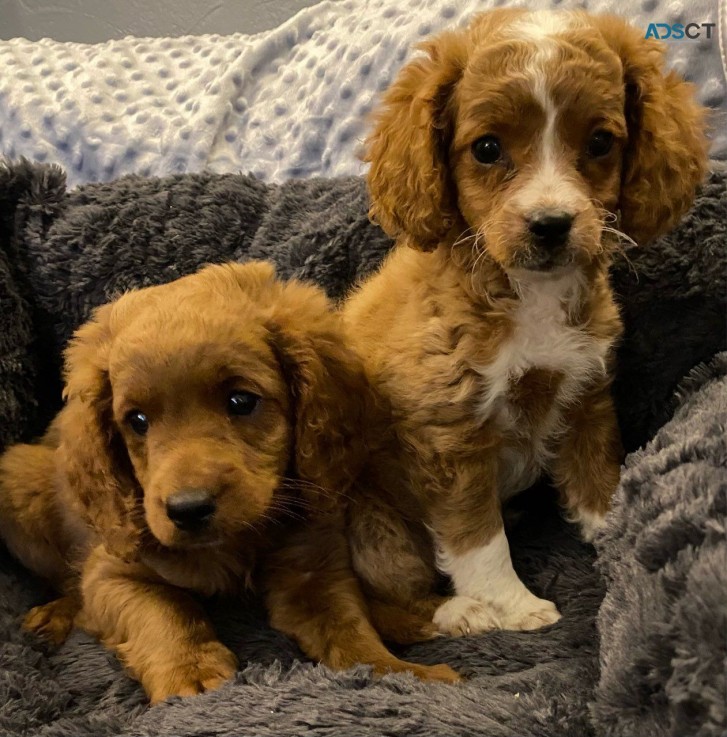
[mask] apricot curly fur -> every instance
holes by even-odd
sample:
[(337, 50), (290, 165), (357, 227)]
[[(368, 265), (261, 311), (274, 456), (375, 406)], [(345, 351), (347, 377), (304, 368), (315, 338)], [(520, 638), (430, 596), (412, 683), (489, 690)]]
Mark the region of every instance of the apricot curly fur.
[[(361, 364), (344, 343), (338, 319), (320, 289), (297, 282), (279, 282), (270, 263), (215, 265), (169, 284), (130, 292), (98, 310), (75, 334), (65, 354), (66, 405), (40, 443), (10, 447), (0, 459), (0, 533), (13, 554), (33, 571), (49, 579), (62, 597), (33, 610), (25, 619), (26, 628), (59, 644), (75, 623), (98, 637), (141, 683), (152, 703), (219, 687), (236, 672), (236, 656), (218, 640), (199, 597), (235, 592), (255, 584), (263, 591), (273, 624), (298, 641), (309, 656), (337, 668), (368, 662), (379, 673), (409, 669), (421, 677), (455, 682), (459, 678), (448, 666), (428, 667), (399, 661), (385, 648), (369, 617), (368, 608), (351, 569), (342, 530), (347, 489), (365, 457), (364, 441), (358, 430), (370, 400)], [(214, 501), (214, 512), (202, 528), (189, 530), (176, 524), (167, 512), (169, 499), (184, 489), (204, 489)], [(246, 416), (230, 415), (227, 404), (231, 392), (251, 392), (260, 399)], [(148, 427), (139, 435), (126, 419), (130, 411), (144, 411)]]
[[(670, 229), (689, 207), (707, 168), (706, 114), (694, 99), (692, 87), (664, 67), (664, 48), (621, 19), (575, 11), (552, 12), (509, 9), (480, 13), (462, 30), (444, 32), (423, 43), (381, 99), (366, 146), (371, 216), (398, 243), (379, 270), (349, 295), (342, 308), (348, 339), (362, 357), (370, 384), (390, 406), (392, 424), (375, 447), (358, 484), (349, 523), (353, 564), (383, 621), (389, 605), (432, 615), (443, 633), (454, 634), (500, 626), (521, 629), (556, 622), (558, 610), (526, 589), (512, 568), (503, 527), (502, 504), (546, 473), (555, 482), (568, 518), (579, 523), (588, 541), (602, 523), (618, 481), (621, 447), (610, 389), (621, 322), (608, 277), (614, 252), (650, 240)], [(436, 600), (437, 570), (450, 574), (458, 600)]]

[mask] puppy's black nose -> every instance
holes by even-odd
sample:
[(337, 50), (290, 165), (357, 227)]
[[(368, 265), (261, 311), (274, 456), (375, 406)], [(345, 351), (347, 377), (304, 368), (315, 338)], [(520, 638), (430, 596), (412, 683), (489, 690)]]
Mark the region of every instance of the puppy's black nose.
[(546, 246), (553, 245), (560, 245), (564, 243), (571, 229), (574, 217), (567, 212), (559, 211), (540, 214), (528, 222), (528, 228), (531, 233), (541, 244)]
[(184, 489), (175, 493), (168, 498), (166, 504), (167, 515), (177, 528), (183, 531), (194, 532), (200, 530), (208, 524), (216, 509), (216, 504), (209, 491), (202, 489)]

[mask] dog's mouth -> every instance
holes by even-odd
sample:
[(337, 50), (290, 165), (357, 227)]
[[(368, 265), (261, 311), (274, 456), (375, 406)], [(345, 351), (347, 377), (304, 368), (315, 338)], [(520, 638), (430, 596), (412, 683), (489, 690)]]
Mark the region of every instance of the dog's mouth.
[(541, 247), (528, 250), (521, 255), (513, 266), (518, 269), (540, 272), (551, 272), (565, 268), (574, 264), (575, 260), (575, 253), (572, 248), (565, 246), (559, 246), (554, 248), (545, 248)]
[(199, 551), (223, 547), (250, 535), (259, 535), (267, 517), (253, 514), (239, 515), (231, 515), (229, 509), (219, 510), (202, 523), (179, 526), (165, 514), (146, 515), (146, 523), (147, 539), (152, 546), (160, 546), (171, 551)]
[(220, 533), (212, 529), (208, 529), (203, 532), (193, 533), (185, 532), (175, 529), (170, 529), (165, 525), (158, 529), (147, 522), (147, 541), (153, 547), (159, 546), (169, 550), (188, 551), (209, 549), (223, 546), (226, 542)]
[(273, 503), (271, 490), (265, 485), (254, 486), (246, 478), (216, 481), (210, 484), (180, 485), (170, 493), (160, 492), (152, 487), (144, 496), (144, 519), (150, 545), (163, 547), (170, 550), (187, 551), (202, 550), (235, 544), (245, 538), (259, 536), (268, 518), (280, 505), (279, 501)]
[(181, 522), (179, 518), (173, 519), (164, 511), (145, 515), (150, 542), (171, 550), (191, 550), (202, 549), (220, 546), (224, 543), (224, 536), (216, 514), (210, 514), (207, 518), (196, 520), (186, 520)]

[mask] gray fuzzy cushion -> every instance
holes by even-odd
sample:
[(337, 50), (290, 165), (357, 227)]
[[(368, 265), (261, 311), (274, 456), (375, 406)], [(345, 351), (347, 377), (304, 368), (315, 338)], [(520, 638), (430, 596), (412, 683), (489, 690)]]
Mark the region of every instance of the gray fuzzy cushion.
[[(258, 602), (213, 601), (209, 606), (221, 637), (238, 655), (244, 668), (220, 691), (147, 709), (139, 686), (124, 675), (116, 659), (83, 633), (76, 631), (64, 646), (52, 653), (19, 631), (21, 613), (49, 594), (4, 552), (0, 552), (0, 735), (38, 734), (55, 735), (165, 734), (170, 735), (552, 735), (582, 737), (607, 731), (622, 735), (619, 709), (588, 712), (599, 677), (599, 645), (594, 621), (605, 589), (593, 565), (595, 554), (559, 516), (548, 488), (539, 486), (520, 501), (526, 512), (510, 536), (515, 566), (535, 593), (555, 600), (564, 616), (557, 625), (536, 633), (497, 632), (465, 639), (443, 639), (401, 650), (405, 657), (422, 662), (447, 662), (472, 676), (463, 686), (424, 685), (402, 674), (374, 682), (364, 667), (340, 675), (301, 660), (300, 652), (288, 639), (268, 629)], [(59, 169), (21, 163), (0, 168), (0, 446), (41, 432), (60, 405), (60, 351), (70, 335), (95, 306), (127, 288), (169, 281), (208, 262), (271, 258), (282, 275), (314, 280), (339, 299), (353, 282), (377, 266), (392, 244), (368, 219), (365, 187), (360, 179), (298, 181), (275, 187), (241, 175), (184, 175), (161, 180), (133, 177), (67, 191)], [(683, 226), (666, 239), (633, 252), (614, 267), (614, 280), (627, 326), (615, 391), (623, 435), (630, 450), (648, 440), (674, 413), (674, 388), (692, 367), (724, 349), (725, 276), (727, 272), (725, 176), (715, 173)], [(655, 735), (660, 724), (647, 702), (645, 723), (652, 718)], [(613, 641), (601, 654), (603, 661), (622, 646)], [(681, 733), (686, 734), (704, 718), (699, 711)], [(654, 687), (666, 687), (659, 671)]]
[(674, 416), (643, 450), (629, 456), (606, 531), (598, 538), (599, 566), (609, 587), (597, 620), (602, 642), (602, 669), (594, 712), (598, 722), (607, 726), (605, 734), (646, 736), (655, 734), (712, 736), (725, 735), (727, 607), (727, 561), (725, 539), (727, 509), (727, 353), (720, 354), (707, 365), (694, 370), (680, 392), (683, 402)]

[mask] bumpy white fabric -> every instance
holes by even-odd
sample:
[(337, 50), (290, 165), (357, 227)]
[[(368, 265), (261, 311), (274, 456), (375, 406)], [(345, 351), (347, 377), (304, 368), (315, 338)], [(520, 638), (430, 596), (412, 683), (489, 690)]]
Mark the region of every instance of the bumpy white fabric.
[[(416, 42), (445, 27), (463, 24), (473, 13), (504, 3), (500, 0), (329, 0), (304, 10), (277, 29), (252, 36), (242, 35), (144, 39), (131, 38), (95, 45), (16, 39), (0, 43), (0, 155), (60, 163), (68, 172), (70, 184), (109, 179), (130, 172), (158, 175), (208, 168), (216, 172), (249, 171), (270, 182), (291, 177), (358, 174), (363, 168), (356, 155), (366, 130), (366, 117), (377, 94), (388, 85)], [(650, 22), (717, 22), (717, 0), (644, 0), (636, 7), (628, 0), (530, 0), (527, 7), (586, 7), (593, 12), (621, 12), (644, 30)], [(698, 84), (703, 103), (724, 111), (727, 95), (718, 28), (710, 39), (672, 42), (669, 63)], [(713, 155), (727, 157), (727, 128), (718, 116)]]

